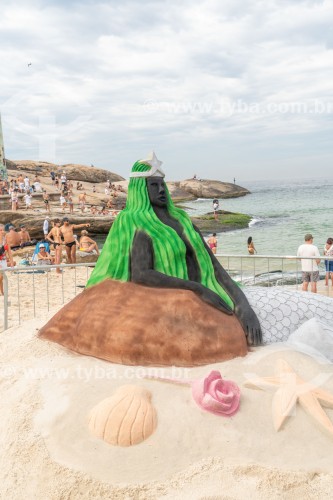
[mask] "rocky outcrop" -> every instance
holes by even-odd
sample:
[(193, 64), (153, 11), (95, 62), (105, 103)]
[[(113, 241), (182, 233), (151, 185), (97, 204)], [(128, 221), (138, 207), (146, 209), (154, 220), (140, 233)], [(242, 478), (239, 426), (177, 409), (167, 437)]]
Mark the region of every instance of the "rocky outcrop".
[(195, 195), (180, 187), (180, 182), (167, 182), (167, 186), (171, 196), (174, 202), (186, 201), (190, 201), (196, 199)]
[(29, 173), (37, 174), (41, 176), (49, 176), (51, 171), (58, 173), (65, 172), (68, 179), (82, 182), (83, 181), (94, 183), (106, 182), (109, 179), (112, 183), (125, 180), (124, 178), (107, 170), (101, 169), (95, 167), (76, 164), (71, 164), (59, 165), (47, 162), (38, 162), (30, 160), (20, 160), (14, 161), (6, 160), (7, 170), (17, 170)]
[(190, 180), (179, 181), (179, 188), (186, 192), (191, 194), (196, 198), (230, 198), (244, 196), (250, 193), (248, 190), (242, 187), (235, 184), (222, 182), (221, 181), (213, 180), (201, 179), (203, 180), (188, 179)]
[(194, 225), (199, 228), (201, 232), (205, 235), (215, 232), (219, 233), (238, 229), (242, 229), (248, 227), (251, 217), (247, 215), (239, 213), (236, 213), (220, 210), (219, 209), (217, 221), (215, 218), (213, 212), (207, 214), (202, 216), (194, 217), (190, 217)]

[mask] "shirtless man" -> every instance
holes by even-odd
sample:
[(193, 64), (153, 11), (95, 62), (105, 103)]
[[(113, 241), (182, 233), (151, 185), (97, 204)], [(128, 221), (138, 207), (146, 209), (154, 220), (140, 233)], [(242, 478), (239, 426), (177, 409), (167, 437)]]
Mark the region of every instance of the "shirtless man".
[(69, 219), (65, 216), (63, 219), (63, 224), (60, 229), (62, 235), (64, 240), (68, 263), (76, 264), (76, 241), (74, 237), (74, 230), (77, 229), (90, 226), (90, 224), (78, 224), (74, 225), (69, 223)]
[(78, 198), (80, 210), (81, 210), (81, 213), (84, 213), (86, 200), (86, 193), (84, 192), (85, 193), (81, 193)]
[(45, 190), (43, 193), (43, 199), (45, 206), (46, 212), (49, 213), (50, 213), (49, 196), (47, 192)]
[(9, 225), (9, 231), (6, 236), (7, 242), (7, 243), (11, 249), (11, 250), (15, 250), (19, 248), (20, 248), (21, 240), (19, 234), (16, 232), (15, 227), (11, 225), (10, 227)]
[[(54, 226), (48, 234), (45, 239), (53, 243), (55, 251), (55, 264), (60, 264), (61, 260), (62, 250), (62, 235), (60, 227), (61, 223), (60, 219), (54, 219)], [(60, 274), (63, 272), (59, 269), (61, 268), (56, 268), (56, 274)]]
[(20, 237), (20, 246), (23, 247), (30, 246), (35, 244), (31, 239), (29, 234), (24, 225), (21, 225), (20, 227), (21, 229), (19, 233), (18, 234)]
[(82, 229), (79, 244), (80, 250), (88, 253), (92, 253), (95, 249), (97, 255), (99, 255), (99, 251), (97, 243), (88, 236), (88, 231)]

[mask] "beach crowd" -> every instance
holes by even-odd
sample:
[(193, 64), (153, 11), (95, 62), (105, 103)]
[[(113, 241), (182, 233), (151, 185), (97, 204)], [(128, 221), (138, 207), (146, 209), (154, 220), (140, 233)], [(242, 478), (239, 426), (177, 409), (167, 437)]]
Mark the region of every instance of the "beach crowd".
[[(92, 204), (88, 205), (87, 200), (87, 192), (83, 189), (83, 184), (79, 181), (74, 182), (68, 179), (65, 170), (61, 173), (50, 172), (52, 186), (59, 192), (59, 207), (62, 213), (68, 212), (73, 215), (75, 202), (79, 212), (83, 213), (87, 211), (94, 215), (109, 215), (116, 216), (119, 211), (117, 208), (117, 199), (120, 193), (125, 192), (122, 186), (113, 184), (110, 180), (105, 181), (104, 193), (106, 197), (106, 201), (101, 205)], [(44, 206), (47, 213), (51, 213), (50, 200), (50, 195), (42, 184), (40, 177), (36, 174), (33, 179), (27, 175), (20, 174), (15, 178), (0, 181), (0, 195), (9, 195), (9, 207), (13, 212), (22, 209), (28, 210), (33, 209), (33, 195), (38, 192), (42, 195)], [(91, 187), (92, 193), (97, 193), (96, 184)], [(80, 192), (74, 194), (74, 190)]]

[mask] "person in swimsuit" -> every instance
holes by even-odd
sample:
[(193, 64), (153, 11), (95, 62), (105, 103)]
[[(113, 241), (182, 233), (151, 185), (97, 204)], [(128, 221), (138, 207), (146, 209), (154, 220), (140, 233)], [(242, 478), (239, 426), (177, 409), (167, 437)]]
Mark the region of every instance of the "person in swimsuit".
[(10, 246), (7, 242), (7, 237), (5, 231), (4, 225), (0, 224), (0, 295), (4, 295), (3, 282), (3, 274), (1, 271), (2, 270), (7, 268), (7, 259), (9, 263), (12, 268), (14, 264)]
[(86, 193), (84, 192), (85, 193), (81, 193), (78, 198), (80, 210), (81, 210), (81, 213), (84, 213), (85, 209), (86, 199)]
[[(329, 277), (331, 277), (332, 283), (332, 288), (333, 286), (333, 261), (331, 260), (332, 261), (325, 260), (325, 267), (326, 271), (325, 280), (325, 286), (328, 286), (329, 282)], [(332, 238), (328, 238), (326, 243), (324, 247), (324, 255), (329, 257), (333, 257), (333, 240)]]
[(49, 196), (45, 190), (43, 193), (43, 199), (45, 206), (46, 212), (49, 213), (50, 213)]
[[(48, 234), (45, 239), (50, 242), (53, 243), (55, 251), (55, 264), (60, 264), (61, 260), (62, 252), (62, 234), (60, 228), (61, 223), (60, 219), (54, 219), (54, 226)], [(56, 274), (61, 274), (62, 271), (57, 266), (56, 270)]]
[(64, 216), (63, 220), (63, 224), (60, 228), (60, 230), (64, 240), (67, 258), (68, 263), (72, 263), (72, 264), (76, 263), (76, 242), (74, 236), (74, 230), (85, 227), (90, 227), (90, 224), (70, 224), (68, 218)]
[(247, 241), (248, 253), (252, 255), (255, 255), (253, 254), (257, 253), (256, 249), (255, 249), (253, 241), (251, 236), (250, 236)]
[(93, 253), (94, 249), (96, 251), (97, 255), (99, 255), (99, 251), (97, 243), (88, 236), (88, 231), (82, 229), (79, 243), (79, 247), (80, 251), (86, 252), (89, 253)]
[(7, 235), (6, 236), (6, 240), (11, 250), (16, 250), (20, 248), (21, 248), (21, 240), (19, 235), (16, 231), (15, 227), (13, 225), (9, 225), (8, 230), (9, 231)]
[(54, 258), (46, 251), (45, 246), (44, 244), (40, 244), (39, 247), (40, 250), (37, 256), (39, 265), (44, 265), (48, 264), (50, 265), (54, 263)]
[(217, 251), (217, 244), (216, 233), (213, 233), (211, 237), (207, 240), (209, 247), (214, 255)]

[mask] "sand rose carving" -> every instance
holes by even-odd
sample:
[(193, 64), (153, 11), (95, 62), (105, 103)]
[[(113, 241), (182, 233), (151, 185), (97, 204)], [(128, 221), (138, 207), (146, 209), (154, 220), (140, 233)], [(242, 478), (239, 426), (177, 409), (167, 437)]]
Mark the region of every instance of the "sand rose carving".
[(111, 445), (122, 446), (126, 447), (138, 444), (148, 438), (155, 431), (157, 424), (157, 418), (156, 411), (151, 402), (151, 393), (143, 388), (132, 385), (127, 385), (119, 387), (113, 396), (105, 399), (96, 405), (91, 411), (89, 415), (88, 427), (93, 435), (105, 441)]
[(234, 382), (227, 380), (223, 380), (219, 371), (211, 371), (208, 376), (201, 379), (196, 380), (192, 382), (192, 394), (194, 399), (198, 406), (207, 411), (217, 415), (230, 416), (234, 415), (238, 411), (240, 403), (240, 389)]

